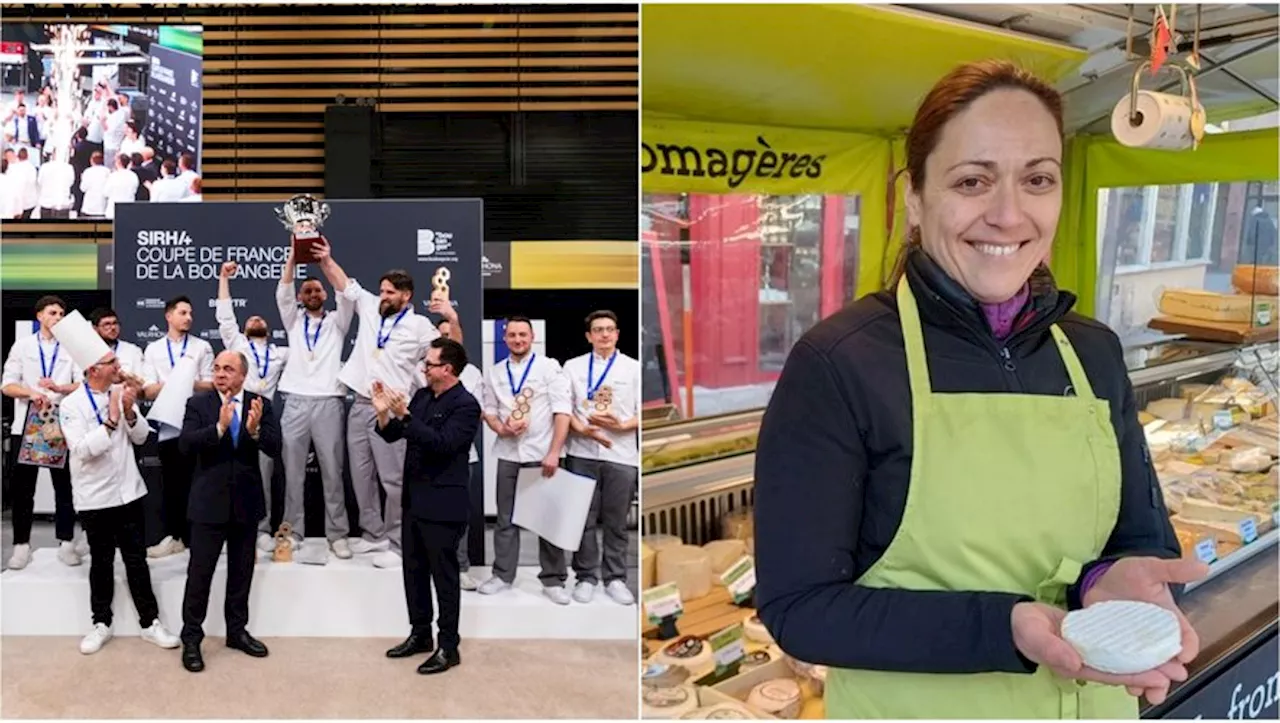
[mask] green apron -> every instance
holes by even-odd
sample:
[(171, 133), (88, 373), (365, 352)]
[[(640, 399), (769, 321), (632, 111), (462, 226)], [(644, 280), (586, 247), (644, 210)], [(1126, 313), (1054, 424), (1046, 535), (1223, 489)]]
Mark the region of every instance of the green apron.
[[(918, 308), (905, 278), (896, 289), (910, 381), (913, 427), (913, 452), (908, 495), (902, 523), (886, 553), (857, 582), (864, 587), (918, 590), (985, 591), (1023, 594), (1064, 608), (1066, 587), (1078, 579), (1083, 562), (1098, 557), (1118, 516), (1121, 479), (1119, 452), (1107, 401), (1096, 398), (1082, 366), (1067, 337), (1055, 324), (1051, 330), (1077, 396), (988, 393), (936, 394), (932, 391)], [(1123, 688), (1080, 683), (1056, 677), (1043, 665), (1034, 673), (929, 674), (830, 669), (824, 697), (828, 719), (1138, 718), (1138, 701)]]

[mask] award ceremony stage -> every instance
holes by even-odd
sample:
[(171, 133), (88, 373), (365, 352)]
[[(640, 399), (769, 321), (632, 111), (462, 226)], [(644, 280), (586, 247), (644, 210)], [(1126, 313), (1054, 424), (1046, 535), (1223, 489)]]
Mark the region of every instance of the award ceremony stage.
[[(249, 629), (256, 637), (356, 637), (401, 638), (410, 631), (403, 591), (402, 569), (375, 569), (367, 555), (341, 561), (331, 556), (327, 566), (271, 562), (269, 553), (260, 552), (251, 592)], [(463, 591), (460, 626), (461, 638), (634, 640), (638, 637), (637, 607), (615, 604), (600, 586), (591, 604), (555, 605), (541, 593), (537, 567), (521, 567), (513, 588), (491, 597)], [(4, 636), (83, 636), (92, 628), (89, 610), (88, 557), (81, 566), (68, 567), (57, 561), (55, 548), (37, 548), (27, 569), (0, 573), (0, 597), (3, 601), (0, 630)], [(149, 561), (153, 586), (163, 622), (175, 635), (182, 627), (181, 612), (188, 552)], [(114, 634), (139, 635), (138, 619), (125, 582), (124, 567), (118, 555), (115, 563)], [(204, 630), (209, 637), (226, 635), (222, 609), (226, 578), (225, 554), (214, 578)], [(481, 582), (489, 577), (489, 568), (472, 568), (472, 575)]]

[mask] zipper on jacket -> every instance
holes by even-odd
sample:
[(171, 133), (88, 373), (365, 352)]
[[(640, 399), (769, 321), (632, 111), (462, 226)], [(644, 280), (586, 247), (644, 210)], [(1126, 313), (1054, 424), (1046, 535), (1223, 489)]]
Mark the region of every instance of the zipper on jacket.
[(1000, 356), (1003, 360), (1003, 366), (1006, 371), (1012, 373), (1016, 371), (1016, 365), (1013, 363), (1010, 352), (1007, 346), (1000, 349)]

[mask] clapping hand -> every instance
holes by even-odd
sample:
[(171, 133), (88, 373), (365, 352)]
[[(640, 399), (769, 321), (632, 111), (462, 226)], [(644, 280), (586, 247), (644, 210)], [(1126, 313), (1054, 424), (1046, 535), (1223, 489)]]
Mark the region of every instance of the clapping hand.
[(222, 405), (219, 413), (218, 426), (225, 432), (231, 428), (235, 411), (235, 402), (234, 397), (227, 399)]
[(245, 423), (245, 429), (251, 437), (257, 437), (262, 416), (263, 410), (263, 405), (260, 397), (254, 397), (251, 403)]
[(371, 388), (371, 395), (370, 399), (376, 413), (380, 416), (386, 414), (390, 409), (390, 399), (387, 393), (386, 387), (379, 381), (373, 381)]
[(127, 421), (132, 424), (136, 418), (135, 407), (139, 389), (133, 385), (125, 384), (122, 388), (122, 412)]
[(408, 401), (406, 396), (401, 392), (394, 390), (388, 390), (387, 394), (390, 410), (393, 415), (399, 418), (404, 417), (408, 412)]
[(122, 393), (122, 388), (119, 386), (113, 386), (110, 391), (108, 405), (108, 419), (113, 425), (118, 424), (120, 417)]

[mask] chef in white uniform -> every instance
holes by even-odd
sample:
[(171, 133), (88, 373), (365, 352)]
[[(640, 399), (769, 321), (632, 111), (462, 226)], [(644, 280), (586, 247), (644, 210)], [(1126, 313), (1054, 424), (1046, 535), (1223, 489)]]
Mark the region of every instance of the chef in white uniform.
[[(591, 313), (586, 319), (586, 337), (593, 347), (591, 352), (567, 361), (564, 368), (570, 382), (574, 414), (565, 463), (566, 470), (597, 480), (580, 547), (573, 555), (572, 564), (577, 582), (573, 594), (575, 601), (590, 603), (602, 573), (606, 594), (618, 604), (631, 605), (636, 601), (626, 584), (628, 544), (627, 520), (639, 478), (638, 430), (640, 417), (640, 366), (637, 360), (616, 349), (619, 331), (617, 317), (613, 312), (602, 310)], [(602, 568), (599, 536), (603, 533), (603, 564)]]
[[(165, 317), (168, 329), (165, 336), (148, 344), (144, 352), (144, 365), (145, 397), (154, 400), (159, 394), (180, 359), (187, 357), (195, 360), (197, 371), (193, 392), (212, 390), (214, 352), (211, 345), (202, 339), (190, 335), (193, 308), (190, 299), (183, 295), (169, 300), (165, 306)], [(148, 550), (148, 556), (155, 558), (179, 553), (184, 550), (189, 528), (187, 520), (187, 503), (194, 460), (180, 452), (177, 438), (159, 442), (158, 449), (163, 481), (164, 538)]]
[[(569, 427), (572, 410), (569, 383), (558, 361), (532, 352), (533, 334), (532, 323), (526, 316), (507, 317), (503, 338), (510, 356), (491, 367), (485, 378), (482, 402), (485, 423), (498, 435), (492, 452), (496, 462), (496, 483), (497, 523), (494, 534), (495, 557), (492, 577), (479, 587), (480, 594), (496, 594), (510, 587), (514, 581), (519, 554), (520, 532), (512, 523), (519, 470), (525, 467), (540, 467), (544, 475), (550, 476), (558, 469)], [(565, 552), (548, 541), (539, 539), (540, 578), (545, 596), (557, 604), (568, 605), (571, 597), (564, 587), (567, 576)]]
[[(270, 330), (265, 318), (257, 315), (250, 316), (241, 332), (235, 312), (229, 286), (230, 279), (238, 270), (237, 262), (224, 262), (220, 269), (215, 314), (224, 349), (241, 353), (249, 363), (243, 388), (274, 402), (279, 381), (289, 355), (289, 348), (270, 343)], [(267, 514), (259, 523), (258, 548), (266, 552), (274, 549), (273, 531), (271, 527), (272, 483), (276, 461), (265, 452), (260, 450), (259, 465), (263, 483)], [(286, 491), (285, 517), (281, 520), (289, 522), (294, 534), (294, 548), (303, 539), (302, 518), (302, 495), (299, 489), (295, 500), (289, 500)]]

